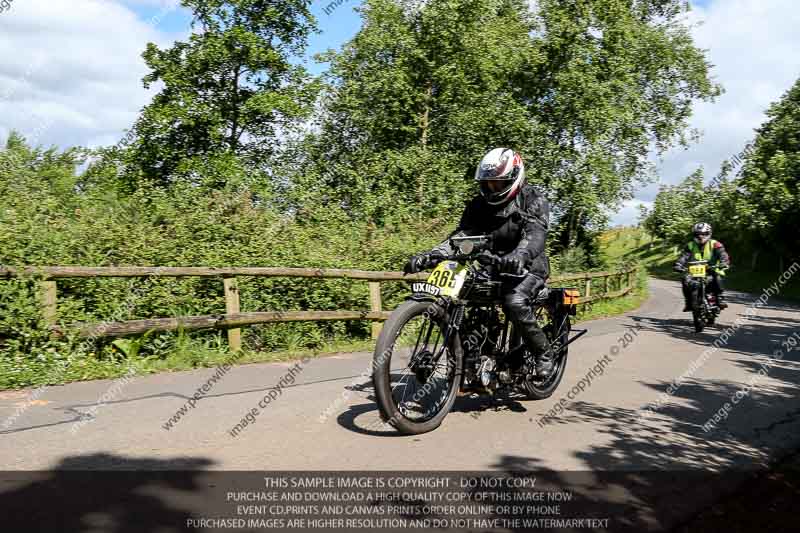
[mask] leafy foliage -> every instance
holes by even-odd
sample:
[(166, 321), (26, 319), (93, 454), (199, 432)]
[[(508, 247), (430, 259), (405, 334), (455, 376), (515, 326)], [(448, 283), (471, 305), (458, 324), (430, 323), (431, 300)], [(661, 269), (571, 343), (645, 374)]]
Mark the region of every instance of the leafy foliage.
[[(411, 5), (387, 0), (371, 0), (363, 3), (363, 29), (339, 52), (330, 52), (322, 58), (332, 63), (319, 133), (311, 138), (303, 190), (323, 184), (322, 198), (344, 205), (354, 217), (384, 217), (369, 202), (390, 197), (429, 215), (462, 203), (470, 189), (464, 183), (477, 159), (492, 146), (511, 146), (524, 153), (530, 177), (549, 191), (559, 223), (564, 224), (563, 245), (574, 245), (583, 226), (602, 226), (606, 212), (631, 197), (635, 186), (648, 180), (647, 154), (653, 145), (660, 151), (677, 142), (688, 142), (684, 132), (693, 100), (714, 98), (721, 90), (708, 77), (709, 66), (701, 50), (695, 48), (680, 15), (686, 10), (683, 2), (620, 2), (616, 0), (541, 1), (533, 14), (525, 3), (511, 0), (434, 1)], [(402, 161), (404, 172), (384, 172), (374, 161)], [(431, 180), (440, 182), (447, 198), (429, 194)], [(444, 163), (431, 167), (431, 160)]]
[(732, 203), (739, 225), (758, 235), (763, 241), (764, 247), (773, 249), (782, 256), (797, 257), (800, 244), (797, 229), (800, 225), (800, 79), (790, 90), (767, 110), (768, 119), (757, 131), (754, 149), (746, 158), (742, 174), (731, 189)]
[(728, 177), (730, 163), (724, 162), (720, 178), (704, 186), (701, 172), (697, 171), (679, 185), (661, 189), (650, 212), (645, 213), (645, 226), (654, 234), (676, 244), (687, 239), (692, 223), (705, 219), (714, 225), (715, 236), (725, 242), (733, 257), (750, 257), (750, 261), (739, 261), (738, 267), (755, 269), (760, 256), (771, 267), (776, 266), (780, 271), (788, 259), (797, 258), (800, 244), (796, 229), (800, 223), (800, 127), (800, 79), (788, 92), (767, 110), (767, 120), (756, 132), (753, 149), (746, 152), (742, 170), (738, 176)]
[(151, 71), (144, 79), (145, 88), (160, 83), (164, 86), (144, 110), (134, 129), (135, 143), (125, 159), (129, 166), (139, 171), (144, 179), (164, 184), (180, 178), (194, 182), (204, 181), (217, 189), (228, 181), (224, 172), (208, 172), (206, 166), (214, 166), (229, 153), (243, 160), (244, 164), (262, 168), (269, 156), (277, 151), (279, 134), (310, 112), (316, 89), (302, 66), (292, 64), (292, 55), (302, 53), (308, 34), (316, 28), (306, 0), (286, 0), (279, 2), (260, 0), (184, 0), (183, 4), (194, 12), (194, 25), (203, 31), (193, 32), (187, 42), (177, 42), (164, 51), (151, 42), (142, 56)]
[(680, 183), (673, 186), (662, 186), (644, 223), (644, 227), (653, 235), (665, 240), (672, 245), (679, 246), (686, 243), (691, 237), (691, 229), (694, 224), (705, 220), (714, 213), (713, 202), (714, 196), (703, 186), (703, 174), (701, 170), (697, 170)]

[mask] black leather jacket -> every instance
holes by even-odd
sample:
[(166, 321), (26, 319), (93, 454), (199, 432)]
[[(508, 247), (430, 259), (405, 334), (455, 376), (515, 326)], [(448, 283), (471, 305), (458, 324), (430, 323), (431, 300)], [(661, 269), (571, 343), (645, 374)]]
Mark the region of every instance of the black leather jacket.
[(488, 235), (492, 237), (492, 252), (499, 254), (515, 253), (524, 258), (526, 268), (545, 280), (549, 275), (549, 262), (545, 250), (545, 243), (549, 226), (549, 201), (532, 185), (526, 184), (511, 202), (498, 206), (489, 205), (482, 196), (475, 197), (467, 204), (457, 228), (446, 240), (432, 250), (441, 252), (448, 255), (454, 252), (448, 240), (455, 236)]

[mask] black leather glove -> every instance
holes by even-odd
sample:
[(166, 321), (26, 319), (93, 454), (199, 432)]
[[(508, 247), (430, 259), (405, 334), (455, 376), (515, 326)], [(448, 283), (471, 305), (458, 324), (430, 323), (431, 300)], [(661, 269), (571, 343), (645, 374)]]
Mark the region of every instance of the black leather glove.
[(523, 274), (526, 261), (523, 256), (512, 252), (502, 257), (500, 261), (499, 268), (501, 273), (513, 275), (519, 275)]
[(412, 256), (405, 265), (403, 270), (405, 274), (410, 274), (420, 272), (438, 264), (443, 258), (440, 254), (433, 252), (427, 252)]

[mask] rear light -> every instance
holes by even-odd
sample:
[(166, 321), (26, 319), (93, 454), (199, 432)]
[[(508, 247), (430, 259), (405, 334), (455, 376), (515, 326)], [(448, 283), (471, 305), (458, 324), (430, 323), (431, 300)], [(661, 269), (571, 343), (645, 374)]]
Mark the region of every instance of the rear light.
[(578, 289), (564, 289), (563, 294), (563, 305), (575, 305), (579, 303), (580, 298), (580, 294)]

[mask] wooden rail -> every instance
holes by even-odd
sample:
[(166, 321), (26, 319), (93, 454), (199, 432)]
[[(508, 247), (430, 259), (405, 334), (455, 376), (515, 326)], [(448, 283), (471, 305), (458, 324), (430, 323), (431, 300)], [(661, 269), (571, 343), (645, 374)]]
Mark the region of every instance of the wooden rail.
[[(266, 323), (304, 321), (349, 320), (373, 320), (372, 337), (377, 338), (383, 321), (387, 319), (390, 313), (382, 310), (381, 281), (411, 281), (427, 279), (428, 273), (405, 275), (401, 272), (369, 271), (350, 269), (331, 269), (264, 267), (95, 267), (69, 266), (27, 266), (19, 268), (0, 267), (0, 278), (33, 277), (39, 280), (43, 318), (56, 334), (64, 334), (69, 330), (76, 330), (79, 336), (86, 338), (112, 337), (141, 334), (151, 331), (195, 330), (213, 328), (227, 330), (229, 346), (233, 352), (241, 349), (241, 326)], [(222, 279), (226, 305), (226, 314), (137, 320), (91, 324), (75, 324), (65, 327), (57, 325), (57, 280), (71, 278), (93, 278), (98, 277), (213, 277)], [(238, 276), (261, 277), (291, 277), (365, 280), (369, 282), (369, 311), (302, 311), (240, 312)], [(586, 305), (594, 301), (617, 298), (628, 294), (633, 288), (632, 277), (636, 269), (612, 272), (593, 272), (556, 276), (547, 281), (552, 284), (576, 283), (583, 284), (582, 302)], [(603, 292), (592, 291), (592, 280), (603, 279)], [(610, 290), (608, 282), (617, 279), (618, 290)]]
[(401, 272), (368, 271), (351, 269), (262, 267), (139, 267), (93, 267), (71, 266), (27, 266), (20, 268), (0, 268), (0, 277), (37, 276), (44, 280), (52, 280), (62, 278), (130, 277), (233, 277), (240, 276), (273, 277), (343, 278), (379, 281), (418, 279), (426, 279), (426, 273), (406, 276)]

